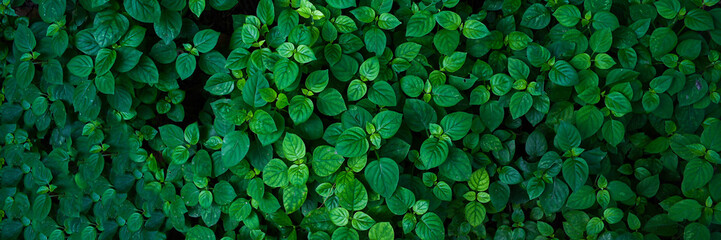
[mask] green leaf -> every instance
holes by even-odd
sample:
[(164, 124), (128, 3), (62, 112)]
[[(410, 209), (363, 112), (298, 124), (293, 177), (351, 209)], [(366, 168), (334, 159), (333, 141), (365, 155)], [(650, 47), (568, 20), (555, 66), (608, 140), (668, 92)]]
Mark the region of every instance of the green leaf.
[(174, 164), (181, 165), (185, 163), (186, 163), (190, 156), (190, 154), (187, 148), (183, 146), (176, 146), (172, 151), (171, 155), (171, 159)]
[(499, 151), (503, 149), (503, 145), (498, 137), (494, 135), (489, 134), (485, 134), (481, 137), (480, 142), (480, 146), (483, 151)]
[(488, 173), (485, 169), (480, 169), (473, 172), (469, 181), (468, 182), (469, 189), (480, 192), (485, 191), (489, 188), (490, 180)]
[(684, 228), (684, 240), (698, 239), (699, 240), (710, 240), (712, 235), (708, 227), (700, 223), (694, 222), (689, 224)]
[(131, 232), (135, 232), (139, 231), (143, 224), (143, 218), (141, 214), (139, 213), (134, 213), (129, 216), (129, 217), (126, 224), (128, 228)]
[(443, 60), (443, 69), (446, 71), (451, 72), (455, 72), (461, 69), (462, 68), (465, 62), (467, 53), (463, 52), (454, 52), (449, 56), (445, 57)]
[(581, 210), (590, 208), (596, 201), (596, 197), (595, 190), (591, 186), (585, 185), (579, 188), (569, 195), (568, 200), (566, 206), (572, 209), (577, 209)]
[(403, 115), (399, 113), (390, 110), (386, 111), (381, 112), (374, 116), (371, 122), (375, 127), (376, 131), (380, 134), (382, 138), (387, 139), (393, 137), (397, 132), (401, 126), (402, 120)]
[(338, 137), (338, 141), (335, 148), (338, 153), (339, 154), (345, 157), (358, 157), (362, 156), (366, 154), (369, 148), (369, 144), (366, 138), (366, 133), (362, 128), (358, 127), (353, 127), (346, 130)]
[(437, 138), (429, 138), (423, 142), (420, 148), (420, 160), (423, 165), (426, 169), (434, 168), (439, 166), (446, 161), (449, 152), (449, 148), (448, 143), (444, 141)]
[(363, 23), (370, 23), (374, 20), (375, 16), (375, 11), (371, 7), (365, 6), (361, 6), (359, 7), (354, 9), (350, 11), (356, 18), (358, 20)]
[(395, 56), (401, 58), (403, 58), (410, 61), (414, 59), (418, 55), (420, 51), (422, 46), (419, 44), (412, 42), (406, 42), (397, 46), (395, 50)]
[(613, 200), (622, 202), (636, 198), (636, 194), (630, 189), (628, 185), (620, 181), (612, 181), (608, 183), (608, 188), (607, 188), (610, 193), (611, 197)]
[(127, 74), (131, 79), (137, 82), (151, 84), (158, 83), (159, 79), (159, 73), (156, 65), (150, 58), (146, 56), (141, 56), (140, 60), (136, 66), (131, 70)]
[(239, 131), (234, 131), (227, 134), (223, 139), (223, 145), (221, 150), (222, 154), (222, 160), (223, 166), (230, 168), (236, 165), (241, 162), (248, 152), (250, 145), (250, 141), (247, 133)]
[(330, 214), (330, 218), (333, 223), (338, 226), (346, 226), (348, 223), (350, 216), (349, 211), (343, 208), (338, 207), (331, 210)]
[[(442, 54), (447, 55), (451, 55), (455, 52), (458, 47), (460, 43), (460, 35), (458, 31), (454, 31), (442, 29), (433, 37), (433, 43), (437, 50)], [(449, 64), (453, 64), (455, 62), (455, 68), (460, 67), (459, 64), (461, 65), (464, 64), (460, 62), (462, 55), (454, 57), (458, 60), (449, 59)], [(465, 61), (465, 58), (462, 59)]]
[(602, 128), (602, 136), (607, 142), (613, 146), (615, 146), (622, 142), (625, 135), (625, 129), (624, 125), (620, 122), (616, 120), (610, 120), (605, 122)]
[(611, 29), (602, 29), (595, 32), (591, 35), (589, 43), (592, 50), (597, 53), (604, 53), (609, 51), (611, 47), (612, 43), (612, 34), (610, 30)]
[(442, 181), (439, 181), (432, 189), (433, 194), (440, 200), (443, 201), (451, 201), (452, 199), (452, 190), (450, 186), (446, 183)]
[(472, 201), (474, 202), (470, 202), (465, 206), (464, 211), (466, 219), (471, 226), (478, 226), (482, 224), (485, 219), (486, 215), (486, 208), (480, 202)]
[(518, 80), (519, 79), (523, 79), (523, 80), (527, 79), (530, 73), (530, 70), (528, 66), (522, 61), (515, 58), (508, 58), (508, 70), (511, 77)]
[(56, 1), (43, 1), (39, 2), (38, 12), (43, 21), (50, 23), (60, 21), (64, 17), (63, 15), (66, 10), (67, 2), (64, 0), (60, 0)]
[(378, 27), (385, 30), (392, 30), (399, 26), (401, 23), (394, 15), (387, 13), (381, 13), (378, 18)]
[(359, 235), (357, 231), (355, 229), (344, 227), (340, 227), (335, 230), (332, 235), (332, 240), (340, 240), (342, 239), (357, 240), (359, 239)]
[(699, 204), (696, 200), (692, 199), (684, 199), (677, 202), (671, 206), (668, 210), (668, 215), (669, 219), (673, 221), (680, 222), (685, 220), (694, 221), (698, 219), (701, 215), (703, 206)]
[(574, 68), (567, 61), (559, 60), (554, 64), (549, 73), (549, 77), (551, 81), (555, 84), (562, 86), (574, 86), (579, 83), (579, 78), (578, 74)]
[(329, 116), (335, 116), (340, 114), (346, 111), (347, 109), (345, 102), (341, 93), (337, 90), (333, 88), (329, 88), (324, 91), (317, 97), (319, 98), (318, 105), (318, 110), (323, 114)]
[(18, 80), (20, 86), (25, 87), (29, 86), (33, 79), (35, 75), (35, 65), (31, 62), (27, 62), (27, 61), (19, 64), (17, 68), (15, 70), (15, 76)]
[[(51, 59), (47, 61), (49, 62), (44, 63), (43, 66), (42, 79), (47, 82), (53, 84), (57, 84), (59, 85), (63, 83), (63, 67), (59, 61), (55, 59)], [(34, 76), (34, 65), (27, 65), (21, 63), (18, 67), (19, 68), (23, 65), (26, 67), (32, 66), (33, 70), (32, 73), (28, 71), (26, 74), (32, 74), (32, 77), (26, 76), (23, 78), (31, 78), (29, 79), (23, 79), (24, 83), (22, 84), (29, 84)], [(25, 69), (26, 71), (31, 69)]]
[(194, 35), (193, 39), (193, 43), (195, 47), (200, 53), (204, 53), (209, 52), (214, 49), (219, 39), (220, 33), (215, 31), (211, 29), (206, 29), (198, 32)]
[(497, 101), (491, 101), (484, 104), (480, 106), (480, 117), (484, 125), (490, 130), (494, 130), (499, 127), (502, 122), (504, 118), (505, 112), (504, 114), (504, 109), (501, 104)]
[(487, 27), (482, 23), (480, 21), (474, 20), (470, 19), (472, 20), (467, 20), (464, 24), (463, 30), (462, 31), (463, 35), (469, 39), (480, 39), (490, 35), (491, 34)]
[(196, 15), (196, 17), (200, 17), (205, 8), (206, 4), (205, 0), (189, 0), (188, 6), (192, 13)]
[(402, 187), (398, 187), (391, 197), (387, 198), (386, 199), (389, 209), (393, 214), (398, 215), (402, 215), (406, 213), (413, 206), (416, 201), (415, 196), (411, 191), (407, 189)]
[(19, 49), (17, 50), (24, 53), (27, 52), (31, 52), (35, 48), (37, 43), (35, 37), (33, 33), (26, 25), (20, 24), (14, 34), (14, 39), (13, 44), (14, 48)]
[(295, 161), (299, 159), (304, 159), (306, 152), (306, 148), (305, 144), (301, 138), (297, 135), (290, 133), (286, 133), (282, 146), (283, 154), (287, 160), (291, 161)]
[(622, 94), (618, 92), (612, 92), (606, 96), (605, 101), (604, 100), (606, 106), (612, 112), (615, 117), (621, 117), (631, 112), (632, 110), (631, 104), (628, 98)]
[(33, 202), (31, 219), (38, 220), (42, 220), (46, 218), (49, 214), (51, 210), (52, 205), (52, 201), (48, 195), (46, 194), (41, 194), (43, 195), (38, 195)]
[(530, 110), (533, 103), (533, 98), (529, 93), (525, 92), (517, 92), (512, 95), (510, 100), (509, 107), (510, 112), (513, 119), (519, 118), (524, 115)]
[[(175, 63), (175, 67), (177, 72), (181, 79), (186, 79), (190, 77), (194, 72), (196, 67), (196, 61), (195, 56), (191, 55), (187, 53), (183, 53), (179, 55), (178, 56)], [(226, 75), (228, 74), (224, 74), (222, 75)]]
[(440, 124), (443, 129), (444, 133), (450, 137), (454, 141), (460, 140), (465, 137), (468, 132), (472, 127), (472, 123), (473, 115), (469, 114), (465, 112), (455, 112), (447, 115), (441, 120)]
[(236, 221), (242, 221), (246, 219), (250, 214), (252, 211), (252, 207), (249, 201), (245, 199), (241, 198), (238, 198), (230, 205), (229, 210), (228, 209), (230, 218)]
[(290, 185), (282, 188), (283, 196), (283, 205), (285, 209), (285, 213), (289, 214), (299, 210), (305, 201), (308, 194), (307, 186), (305, 184), (301, 185)]
[(321, 92), (325, 89), (329, 82), (329, 74), (328, 70), (318, 70), (313, 72), (308, 75), (305, 81), (305, 85), (307, 89), (316, 93)]
[(516, 184), (522, 182), (523, 178), (519, 172), (514, 168), (509, 166), (505, 166), (500, 169), (499, 170), (499, 178), (502, 183), (511, 185)]
[(341, 166), (345, 160), (334, 148), (330, 146), (323, 145), (315, 148), (313, 152), (313, 156), (312, 163), (314, 172), (319, 176), (323, 177), (328, 176), (336, 172)]
[(261, 0), (258, 4), (257, 11), (256, 9), (256, 14), (260, 20), (263, 24), (269, 25), (273, 24), (273, 23), (275, 16), (275, 12), (274, 5), (272, 0)]
[(700, 40), (696, 39), (688, 39), (679, 43), (677, 47), (676, 51), (679, 55), (681, 57), (689, 59), (695, 59), (700, 55), (702, 43)]
[(658, 106), (660, 103), (659, 95), (654, 92), (645, 92), (642, 99), (642, 104), (645, 111), (647, 112), (651, 112), (655, 110)]
[(392, 225), (388, 222), (378, 222), (380, 223), (375, 223), (370, 229), (368, 234), (370, 240), (393, 240), (395, 234)]
[(334, 7), (332, 8), (343, 9), (352, 7), (356, 7), (356, 1), (352, 0), (326, 0), (329, 6)]
[(127, 18), (123, 15), (118, 13), (111, 10), (107, 10), (99, 13), (95, 15), (93, 23), (95, 27), (93, 34), (97, 43), (101, 47), (107, 47), (117, 42), (129, 28), (129, 22)]
[(209, 240), (216, 239), (215, 233), (210, 229), (206, 227), (198, 225), (196, 225), (188, 230), (186, 237), (189, 239), (200, 240)]
[(461, 24), (462, 20), (460, 16), (456, 13), (451, 11), (442, 11), (440, 12), (435, 14), (434, 17), (437, 23), (442, 27), (448, 30), (457, 30)]
[(294, 123), (299, 124), (304, 122), (308, 120), (313, 112), (314, 106), (312, 100), (304, 96), (300, 95), (296, 95), (291, 99), (288, 111), (290, 116)]
[(123, 4), (126, 10), (130, 16), (137, 20), (141, 22), (148, 23), (152, 23), (159, 19), (161, 12), (160, 4), (156, 1), (140, 0), (124, 0)]
[[(378, 56), (382, 55), (386, 48), (386, 35), (381, 29), (373, 27), (367, 30), (364, 35), (364, 41), (366, 48), (369, 52), (375, 53)], [(363, 65), (361, 65), (361, 74), (363, 74)]]
[(385, 197), (390, 197), (395, 191), (396, 187), (398, 184), (400, 172), (397, 163), (391, 159), (387, 158), (380, 158), (379, 160), (373, 161), (367, 164), (365, 170), (364, 175), (370, 186), (374, 191)]
[(397, 105), (395, 91), (389, 83), (385, 81), (376, 81), (371, 87), (368, 92), (368, 100), (369, 100), (377, 105), (381, 106), (385, 106), (392, 107)]
[(174, 147), (179, 146), (184, 144), (184, 135), (183, 131), (179, 126), (168, 124), (163, 126), (159, 127), (160, 135), (163, 142), (166, 146), (170, 147)]
[(592, 25), (594, 29), (599, 30), (604, 29), (608, 29), (612, 31), (616, 29), (620, 26), (619, 22), (617, 18), (613, 13), (606, 11), (601, 11), (593, 15), (592, 21)]
[(472, 173), (472, 169), (470, 160), (467, 154), (461, 150), (457, 148), (450, 148), (449, 154), (446, 161), (439, 167), (439, 174), (452, 180), (457, 181), (468, 181)]
[(655, 29), (651, 35), (649, 44), (650, 52), (654, 58), (659, 58), (667, 53), (671, 52), (675, 47), (677, 43), (677, 37), (675, 33), (671, 28), (665, 27), (661, 27)]
[(420, 217), (415, 229), (415, 232), (418, 237), (423, 240), (442, 239), (445, 235), (445, 230), (444, 225), (440, 217), (434, 213), (429, 212)]
[(154, 27), (156, 34), (166, 43), (170, 42), (178, 36), (181, 30), (182, 24), (182, 19), (179, 13), (175, 11), (163, 10), (161, 13), (160, 18), (155, 22)]
[(546, 27), (550, 22), (551, 16), (547, 8), (543, 5), (539, 3), (534, 3), (526, 9), (522, 17), (520, 25), (526, 27), (533, 29), (542, 29)]
[(708, 31), (714, 29), (714, 19), (712, 19), (711, 14), (707, 11), (703, 9), (697, 9), (693, 9), (689, 11), (686, 15), (684, 19), (684, 23), (686, 27), (692, 30), (697, 31)]
[(213, 192), (214, 200), (217, 204), (222, 205), (230, 204), (235, 198), (237, 195), (232, 185), (226, 181), (220, 181), (219, 183), (215, 184), (213, 188)]
[(544, 192), (545, 188), (545, 182), (541, 179), (537, 177), (532, 177), (528, 182), (526, 186), (527, 194), (528, 192), (529, 199), (533, 199), (537, 198)]
[(47, 110), (48, 108), (48, 100), (44, 97), (36, 97), (31, 106), (33, 114), (35, 114), (37, 116), (43, 115)]
[(92, 73), (94, 64), (92, 58), (86, 55), (79, 55), (74, 57), (67, 63), (67, 67), (71, 74), (80, 77), (88, 77)]
[(189, 144), (194, 145), (198, 143), (200, 137), (200, 133), (198, 128), (198, 124), (197, 122), (187, 126), (184, 132), (184, 140), (189, 143)]
[(568, 159), (563, 162), (563, 166), (562, 171), (564, 179), (571, 189), (574, 192), (579, 190), (585, 183), (588, 178), (589, 174), (589, 168), (587, 162), (581, 158), (576, 157), (574, 158)]
[(426, 11), (419, 11), (411, 16), (407, 24), (406, 32), (405, 37), (422, 37), (428, 34), (432, 31), (435, 26), (436, 22), (430, 12)]
[(565, 152), (572, 149), (572, 148), (579, 147), (581, 143), (581, 136), (577, 128), (571, 124), (564, 121), (559, 124), (556, 128), (556, 134), (554, 138), (554, 146), (559, 149)]
[[(113, 73), (107, 73), (103, 75), (99, 75), (94, 79), (95, 85), (98, 91), (105, 94), (111, 94), (111, 95), (115, 93), (115, 79), (112, 74)], [(48, 72), (47, 67), (44, 72)]]
[(234, 90), (235, 86), (235, 82), (233, 78), (229, 75), (225, 73), (216, 73), (211, 76), (205, 83), (204, 89), (214, 95), (218, 95), (219, 96), (229, 94)]
[(439, 106), (444, 107), (450, 107), (455, 105), (459, 103), (463, 98), (459, 91), (454, 87), (450, 85), (440, 85), (442, 86), (435, 87), (432, 92), (432, 98), (435, 103)]
[(712, 165), (708, 162), (700, 159), (695, 159), (687, 163), (684, 169), (683, 176), (683, 180), (681, 184), (682, 188), (685, 192), (704, 187), (711, 179), (713, 175), (713, 169)]
[(299, 71), (299, 67), (296, 63), (284, 58), (283, 57), (280, 61), (276, 62), (273, 69), (274, 77), (275, 82), (278, 90), (285, 90), (290, 87), (295, 85), (298, 78)]
[(721, 121), (717, 121), (705, 127), (701, 135), (700, 141), (706, 148), (717, 152), (721, 152)]
[(316, 60), (315, 54), (311, 48), (305, 45), (299, 45), (296, 49), (296, 51), (293, 57), (299, 63), (308, 63), (312, 61)]
[(339, 201), (340, 206), (344, 208), (352, 211), (356, 211), (361, 210), (365, 208), (368, 202), (368, 194), (365, 188), (361, 182), (356, 179), (352, 179), (351, 181), (345, 182), (340, 182), (336, 184), (336, 191)]
[(660, 16), (667, 19), (671, 19), (675, 18), (681, 9), (681, 5), (678, 0), (662, 0), (654, 2), (654, 4)]
[(98, 53), (95, 60), (95, 71), (96, 75), (103, 75), (109, 72), (111, 68), (114, 64), (116, 60), (117, 56), (117, 53), (113, 50), (105, 48), (102, 48)]
[(263, 170), (263, 182), (267, 185), (271, 187), (282, 187), (287, 186), (289, 182), (288, 169), (287, 165), (283, 161), (279, 159), (274, 158), (268, 162)]
[(562, 26), (569, 27), (574, 27), (581, 19), (581, 13), (577, 7), (573, 5), (567, 4), (568, 5), (563, 5), (559, 7), (554, 11), (553, 15), (556, 19)]
[(371, 57), (363, 62), (360, 67), (359, 71), (360, 75), (370, 81), (371, 81), (375, 80), (378, 76), (380, 72), (380, 67), (379, 62), (377, 57)]
[(608, 69), (615, 65), (616, 63), (614, 59), (609, 55), (604, 53), (602, 53), (598, 55), (597, 54), (594, 60), (595, 62), (595, 66), (600, 69)]
[(336, 19), (334, 23), (339, 32), (344, 33), (350, 33), (356, 31), (358, 28), (355, 23), (350, 17), (342, 15), (341, 15), (336, 18)]

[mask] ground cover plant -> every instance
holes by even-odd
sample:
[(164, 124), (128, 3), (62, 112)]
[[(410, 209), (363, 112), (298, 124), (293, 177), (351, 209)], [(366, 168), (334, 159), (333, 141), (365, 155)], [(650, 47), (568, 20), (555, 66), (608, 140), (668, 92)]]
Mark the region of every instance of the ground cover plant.
[(717, 169), (721, 161), (721, 88), (721, 11), (716, 0), (553, 0), (549, 1), (493, 0), (483, 1), (425, 0), (1, 0), (0, 45), (0, 239), (424, 239), (721, 239), (721, 176)]

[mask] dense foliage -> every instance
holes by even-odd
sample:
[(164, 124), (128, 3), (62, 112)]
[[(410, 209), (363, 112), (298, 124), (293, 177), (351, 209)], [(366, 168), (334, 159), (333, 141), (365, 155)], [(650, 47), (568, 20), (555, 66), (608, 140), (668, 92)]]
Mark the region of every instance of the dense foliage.
[(264, 0), (251, 3), (235, 0), (1, 0), (0, 67), (2, 90), (0, 97), (0, 239), (157, 239), (186, 237), (190, 239), (447, 239), (721, 239), (721, 156), (721, 88), (721, 8), (713, 8), (719, 0), (554, 0), (548, 1), (496, 0), (480, 1), (436, 0)]

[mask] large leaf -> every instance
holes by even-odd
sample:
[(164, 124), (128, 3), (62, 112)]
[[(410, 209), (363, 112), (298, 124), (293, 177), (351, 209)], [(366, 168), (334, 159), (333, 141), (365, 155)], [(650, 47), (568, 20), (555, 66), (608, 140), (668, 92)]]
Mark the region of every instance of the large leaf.
[(346, 130), (338, 137), (338, 141), (336, 145), (336, 151), (341, 155), (345, 157), (359, 157), (365, 155), (369, 148), (369, 144), (366, 138), (366, 134), (364, 130), (359, 127), (353, 127)]
[(434, 213), (430, 212), (423, 215), (419, 220), (416, 227), (415, 232), (421, 240), (425, 240), (440, 239), (445, 236), (445, 230), (444, 225), (441, 219)]
[(224, 166), (229, 167), (234, 166), (240, 162), (246, 155), (250, 146), (250, 141), (247, 133), (239, 131), (233, 131), (228, 134), (223, 138), (222, 155), (222, 161)]
[(380, 158), (379, 160), (373, 161), (368, 163), (365, 168), (364, 175), (370, 186), (374, 191), (385, 197), (390, 197), (394, 192), (399, 180), (399, 169), (397, 163), (391, 159), (387, 158)]

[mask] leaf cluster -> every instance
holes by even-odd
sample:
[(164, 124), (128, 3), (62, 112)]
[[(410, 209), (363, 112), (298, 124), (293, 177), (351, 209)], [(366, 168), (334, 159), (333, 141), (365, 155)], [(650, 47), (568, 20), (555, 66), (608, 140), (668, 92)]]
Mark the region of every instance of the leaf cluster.
[(715, 174), (721, 162), (721, 11), (716, 0), (598, 0), (540, 1), (502, 0), (472, 1), (446, 0), (260, 0), (252, 10), (245, 0), (2, 0), (0, 4), (0, 213), (0, 239), (161, 239), (183, 236), (189, 239), (537, 239), (721, 239), (721, 174)]

